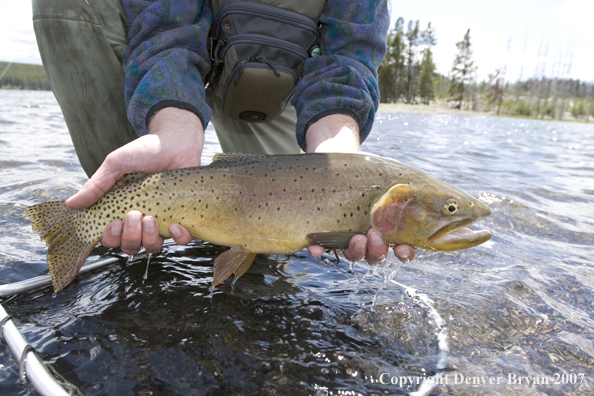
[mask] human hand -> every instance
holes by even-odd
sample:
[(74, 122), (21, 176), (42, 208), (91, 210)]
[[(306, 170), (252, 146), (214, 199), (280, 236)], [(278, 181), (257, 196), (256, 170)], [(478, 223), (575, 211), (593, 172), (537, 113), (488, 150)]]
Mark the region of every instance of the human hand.
[[(104, 193), (117, 186), (122, 174), (129, 172), (143, 172), (150, 173), (186, 167), (199, 166), (204, 140), (204, 129), (198, 117), (192, 112), (175, 108), (164, 108), (156, 113), (149, 125), (149, 133), (123, 146), (109, 154), (99, 168), (85, 184), (81, 190), (65, 202), (70, 209), (82, 209), (95, 203)], [(163, 240), (159, 235), (157, 219), (152, 216), (143, 217), (139, 211), (130, 211), (126, 216), (124, 221), (114, 220), (105, 228), (101, 242), (103, 246), (111, 248), (121, 246), (122, 251), (128, 254), (136, 254), (142, 246), (149, 252), (156, 253), (162, 248)], [(177, 244), (187, 244), (192, 238), (188, 231), (178, 223), (169, 226), (169, 232)]]
[[(307, 153), (322, 152), (360, 152), (359, 126), (351, 117), (341, 114), (334, 114), (322, 118), (310, 126), (306, 135)], [(366, 235), (360, 234), (351, 238), (348, 248), (342, 252), (347, 260), (354, 261), (365, 258), (370, 264), (378, 264), (384, 260), (388, 251), (388, 244), (371, 228)], [(414, 247), (407, 245), (399, 245), (394, 248), (395, 255), (401, 262), (405, 263), (414, 259), (416, 253)], [(308, 246), (308, 251), (315, 257), (319, 257), (325, 252), (322, 246)]]

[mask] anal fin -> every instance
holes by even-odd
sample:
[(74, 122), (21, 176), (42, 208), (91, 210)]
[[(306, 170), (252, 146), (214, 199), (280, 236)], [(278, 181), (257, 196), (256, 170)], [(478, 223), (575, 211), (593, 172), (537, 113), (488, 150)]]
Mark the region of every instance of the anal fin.
[(233, 248), (224, 252), (217, 257), (215, 259), (213, 270), (213, 286), (217, 286), (228, 278), (233, 272), (236, 277), (240, 277), (248, 270), (257, 254), (237, 248)]
[(318, 245), (323, 247), (327, 249), (347, 249), (350, 241), (352, 237), (361, 233), (357, 232), (348, 232), (326, 232), (312, 233), (307, 235), (306, 239), (309, 245)]

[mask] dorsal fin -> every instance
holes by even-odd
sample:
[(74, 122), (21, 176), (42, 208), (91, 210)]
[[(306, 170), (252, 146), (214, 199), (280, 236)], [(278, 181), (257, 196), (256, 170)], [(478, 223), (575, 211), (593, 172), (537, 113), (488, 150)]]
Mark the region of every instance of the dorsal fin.
[(208, 166), (226, 166), (243, 164), (254, 161), (260, 160), (269, 157), (265, 154), (243, 153), (217, 153), (213, 158), (213, 162)]
[(122, 174), (119, 181), (124, 184), (129, 184), (137, 181), (142, 180), (149, 176), (149, 174), (140, 172), (129, 172), (131, 173), (126, 173)]

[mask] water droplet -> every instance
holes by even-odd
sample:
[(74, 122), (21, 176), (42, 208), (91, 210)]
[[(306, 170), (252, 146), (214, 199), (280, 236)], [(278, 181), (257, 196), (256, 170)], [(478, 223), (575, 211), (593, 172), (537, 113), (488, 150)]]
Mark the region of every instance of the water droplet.
[(143, 280), (147, 280), (148, 278), (148, 271), (152, 254), (150, 252), (147, 257), (147, 263), (145, 272), (143, 276)]

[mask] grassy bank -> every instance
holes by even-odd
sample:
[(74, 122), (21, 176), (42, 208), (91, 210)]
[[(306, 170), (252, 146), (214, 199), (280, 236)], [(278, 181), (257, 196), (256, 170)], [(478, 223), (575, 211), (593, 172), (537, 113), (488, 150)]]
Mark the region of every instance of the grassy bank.
[[(536, 117), (532, 115), (512, 114), (502, 112), (498, 115), (495, 110), (487, 111), (489, 110), (478, 111), (466, 110), (460, 110), (452, 107), (445, 103), (435, 101), (429, 105), (419, 104), (408, 104), (400, 102), (396, 103), (380, 103), (379, 112), (390, 113), (417, 114), (432, 114), (457, 115), (468, 116), (472, 115), (479, 116), (496, 116), (512, 118), (532, 119), (551, 120), (559, 120), (547, 115)], [(569, 111), (563, 121), (578, 122), (594, 122), (594, 117), (573, 118)]]
[(18, 63), (11, 63), (7, 70), (9, 63), (0, 61), (0, 76), (5, 70), (6, 72), (0, 80), (0, 88), (5, 89), (16, 89), (39, 90), (50, 90), (50, 88), (44, 69), (43, 65), (37, 65)]
[(460, 110), (433, 102), (429, 105), (419, 104), (407, 104), (399, 102), (397, 103), (381, 103), (379, 109), (380, 112), (395, 113), (422, 114), (440, 114), (463, 115), (485, 115), (474, 111)]

